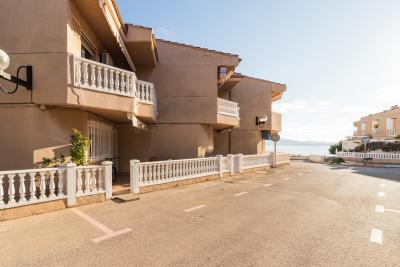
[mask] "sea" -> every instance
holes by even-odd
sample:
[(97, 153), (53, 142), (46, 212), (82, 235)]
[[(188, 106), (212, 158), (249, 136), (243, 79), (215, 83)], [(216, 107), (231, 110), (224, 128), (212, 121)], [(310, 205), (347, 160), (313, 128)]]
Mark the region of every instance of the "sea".
[[(286, 152), (291, 154), (307, 156), (308, 155), (319, 155), (323, 156), (325, 155), (329, 155), (329, 151), (328, 150), (330, 146), (328, 145), (315, 145), (317, 144), (309, 145), (305, 144), (305, 145), (300, 144), (296, 145), (279, 144), (279, 141), (277, 144), (277, 151), (280, 152)], [(272, 152), (274, 148), (272, 142), (268, 142), (266, 146), (266, 150), (269, 152)]]

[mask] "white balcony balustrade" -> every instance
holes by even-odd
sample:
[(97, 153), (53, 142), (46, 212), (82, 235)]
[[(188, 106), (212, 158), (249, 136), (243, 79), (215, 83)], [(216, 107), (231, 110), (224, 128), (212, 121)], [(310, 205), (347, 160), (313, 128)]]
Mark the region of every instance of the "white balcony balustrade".
[(135, 73), (130, 71), (125, 70), (101, 63), (83, 58), (78, 57), (74, 57), (74, 86), (107, 93), (135, 98), (140, 102), (147, 104), (156, 104), (156, 96), (154, 86), (152, 83), (138, 80)]
[(239, 114), (239, 107), (238, 103), (224, 99), (220, 98), (218, 98), (218, 103), (217, 101), (218, 108), (217, 110), (218, 114), (230, 116), (238, 118), (240, 117)]
[(396, 130), (397, 129), (390, 129), (386, 130), (388, 131), (388, 136), (392, 136), (390, 137), (395, 136), (397, 135)]
[(379, 134), (379, 128), (373, 128), (372, 130), (372, 134), (375, 135)]

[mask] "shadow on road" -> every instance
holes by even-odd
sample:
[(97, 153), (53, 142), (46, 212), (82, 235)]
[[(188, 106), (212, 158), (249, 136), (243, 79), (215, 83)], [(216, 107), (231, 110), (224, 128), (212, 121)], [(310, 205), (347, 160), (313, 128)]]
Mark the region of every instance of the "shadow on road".
[(351, 173), (359, 174), (372, 177), (400, 182), (400, 168), (383, 168), (361, 167), (347, 166), (341, 165), (328, 165), (331, 170), (342, 170), (347, 169), (351, 171), (353, 172)]

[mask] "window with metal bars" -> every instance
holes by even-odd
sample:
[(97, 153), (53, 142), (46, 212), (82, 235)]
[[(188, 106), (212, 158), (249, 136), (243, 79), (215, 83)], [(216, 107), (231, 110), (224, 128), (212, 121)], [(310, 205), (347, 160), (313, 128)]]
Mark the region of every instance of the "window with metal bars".
[(109, 124), (91, 117), (88, 123), (88, 129), (89, 137), (91, 141), (91, 144), (89, 156), (91, 162), (99, 161), (104, 160), (109, 158), (113, 158), (114, 151), (113, 147), (114, 141), (113, 143), (114, 138), (113, 133), (113, 126)]

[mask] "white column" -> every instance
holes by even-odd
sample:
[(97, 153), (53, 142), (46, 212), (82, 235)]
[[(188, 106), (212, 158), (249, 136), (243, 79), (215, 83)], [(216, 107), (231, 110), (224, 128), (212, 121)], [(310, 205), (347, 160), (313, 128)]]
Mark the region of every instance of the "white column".
[(130, 178), (131, 192), (134, 193), (139, 193), (140, 189), (139, 188), (139, 165), (140, 161), (138, 160), (131, 160), (130, 163)]
[(219, 176), (221, 178), (223, 174), (223, 156), (221, 155), (217, 155), (218, 164)]
[(103, 173), (104, 183), (104, 185), (106, 193), (106, 199), (111, 199), (112, 195), (112, 165), (113, 165), (112, 161), (103, 161), (102, 163), (102, 167), (103, 165), (105, 169)]
[(234, 163), (233, 154), (228, 154), (227, 157), (228, 157), (229, 167), (230, 174), (233, 175), (234, 173), (234, 165), (233, 165)]
[(76, 166), (78, 166), (74, 163), (67, 163), (66, 165), (65, 172), (65, 176), (67, 199), (67, 206), (70, 207), (76, 205), (76, 194), (77, 188), (76, 181), (77, 183)]
[(238, 160), (238, 172), (241, 173), (242, 173), (243, 167), (243, 154), (237, 154)]

